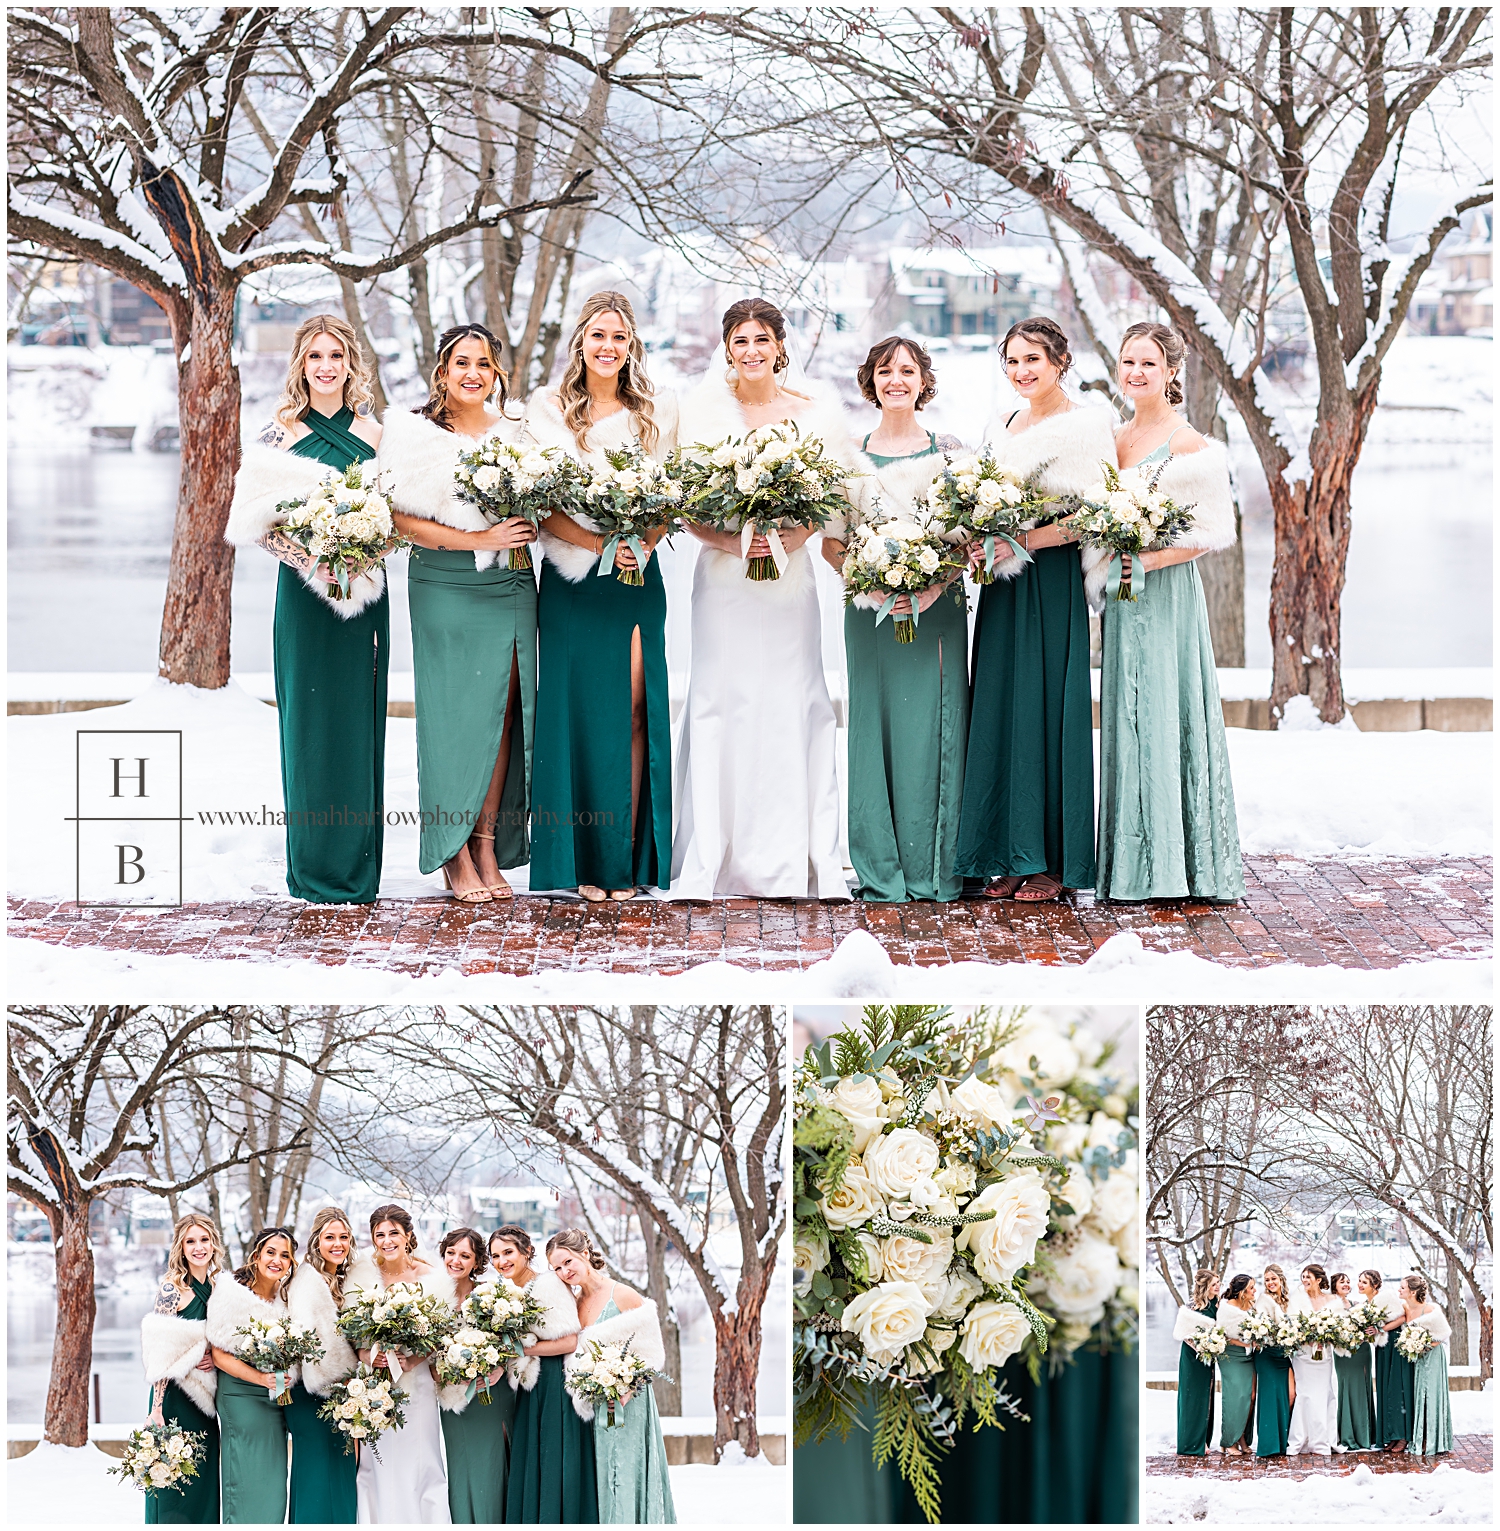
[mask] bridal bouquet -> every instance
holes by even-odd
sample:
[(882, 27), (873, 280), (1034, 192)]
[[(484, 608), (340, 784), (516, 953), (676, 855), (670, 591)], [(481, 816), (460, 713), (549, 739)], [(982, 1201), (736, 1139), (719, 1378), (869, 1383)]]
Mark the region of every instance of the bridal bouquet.
[(503, 1356), (520, 1356), (525, 1341), (537, 1327), (545, 1312), (545, 1306), (527, 1290), (519, 1289), (507, 1280), (478, 1286), (460, 1307), (460, 1316), (463, 1323), (499, 1340)]
[(883, 601), (876, 615), (876, 626), (892, 613), (896, 602), (903, 593), (911, 598), (911, 614), (894, 618), (895, 637), (900, 644), (913, 642), (919, 618), (917, 596), (934, 585), (941, 585), (955, 566), (948, 556), (951, 550), (936, 526), (926, 518), (883, 518), (883, 514), (854, 528), (842, 571), (848, 604), (859, 594), (872, 594)]
[[(1167, 464), (1163, 461), (1148, 478), (1133, 468), (1122, 473), (1109, 463), (1103, 463), (1104, 479), (1084, 493), (1072, 523), (1082, 532), (1086, 543), (1117, 553), (1138, 554), (1167, 547), (1184, 535), (1192, 526), (1192, 505), (1180, 506), (1158, 490), (1157, 484)], [(1131, 584), (1121, 584), (1116, 599), (1136, 600), (1135, 589), (1144, 583), (1144, 571), (1139, 571), (1138, 581), (1134, 571)]]
[(367, 1443), (376, 1460), (380, 1461), (377, 1440), (386, 1430), (403, 1428), (406, 1420), (402, 1405), (408, 1395), (396, 1385), (394, 1379), (361, 1363), (349, 1376), (333, 1385), (317, 1416), (328, 1422), (344, 1437), (343, 1448), (346, 1455), (354, 1453), (358, 1442)]
[(477, 1388), (481, 1404), (487, 1405), (492, 1401), (487, 1377), (499, 1366), (508, 1353), (495, 1343), (492, 1335), (479, 1328), (463, 1327), (449, 1336), (435, 1357), (434, 1367), (437, 1380), (443, 1384), (466, 1383), (470, 1385), (470, 1397)]
[(1296, 1314), (1276, 1314), (1257, 1308), (1245, 1313), (1240, 1320), (1240, 1337), (1261, 1349), (1279, 1349), (1287, 1358), (1303, 1343), (1301, 1327)]
[(1374, 1297), (1361, 1297), (1359, 1301), (1351, 1304), (1347, 1316), (1360, 1332), (1361, 1341), (1373, 1343), (1381, 1336), (1389, 1316), (1381, 1302)]
[[(821, 438), (802, 438), (795, 422), (762, 426), (739, 439), (730, 439), (709, 447), (698, 443), (675, 452), (673, 470), (683, 485), (685, 506), (693, 519), (721, 530), (740, 531), (747, 578), (759, 581), (778, 579), (787, 559), (777, 531), (801, 526), (820, 531), (830, 516), (848, 508), (837, 487), (852, 475), (825, 451)], [(771, 556), (748, 558), (748, 550), (755, 535), (765, 535), (772, 549)]]
[(1333, 1326), (1330, 1341), (1336, 1353), (1345, 1357), (1352, 1356), (1365, 1341), (1366, 1337), (1361, 1328), (1355, 1321), (1351, 1311), (1340, 1310)]
[[(556, 508), (566, 512), (580, 506), (586, 477), (578, 463), (560, 448), (504, 443), (488, 437), (459, 457), (454, 469), (454, 497), (477, 508), (493, 524), (518, 516), (537, 528)], [(529, 549), (523, 546), (510, 549), (508, 567), (514, 571), (533, 568)]]
[(1315, 1312), (1302, 1312), (1297, 1315), (1301, 1344), (1312, 1349), (1311, 1359), (1318, 1362), (1324, 1359), (1323, 1351), (1325, 1346), (1333, 1348), (1340, 1337), (1342, 1311), (1331, 1305)]
[(328, 599), (348, 599), (353, 579), (404, 543), (395, 534), (388, 498), (388, 488), (382, 476), (362, 463), (354, 463), (341, 472), (331, 469), (308, 496), (280, 502), (275, 509), (285, 517), (278, 528), (332, 572), (337, 583), (327, 586)]
[(304, 1361), (322, 1359), (324, 1348), (314, 1329), (300, 1327), (285, 1319), (270, 1322), (253, 1317), (235, 1331), (235, 1338), (242, 1341), (235, 1352), (239, 1358), (254, 1369), (271, 1374), (274, 1380), (270, 1392), (273, 1402), (284, 1407), (291, 1403), (288, 1374), (295, 1365)]
[(607, 540), (599, 558), (598, 574), (601, 578), (613, 569), (618, 544), (624, 540), (636, 557), (636, 569), (614, 569), (619, 582), (641, 587), (647, 558), (642, 538), (657, 529), (675, 530), (680, 521), (682, 485), (635, 444), (606, 453), (606, 464), (592, 467), (584, 491), (583, 509)]
[[(339, 1329), (354, 1349), (381, 1350), (389, 1355), (427, 1356), (440, 1348), (457, 1325), (457, 1315), (435, 1295), (426, 1294), (417, 1283), (393, 1283), (380, 1292), (359, 1291), (338, 1318)], [(390, 1371), (393, 1382), (399, 1382), (399, 1370), (393, 1358)]]
[(1025, 531), (1050, 519), (1042, 507), (1057, 502), (1055, 497), (1044, 495), (1036, 480), (1050, 463), (1043, 464), (1025, 479), (996, 463), (987, 446), (978, 456), (969, 455), (948, 461), (944, 471), (932, 482), (925, 494), (926, 506), (950, 541), (983, 540), (985, 563), (972, 574), (976, 584), (993, 583), (998, 541), (1007, 543), (1021, 564), (1032, 562), (1030, 553), (1016, 540)]
[(198, 1467), (206, 1454), (206, 1433), (184, 1431), (174, 1424), (148, 1424), (131, 1432), (119, 1463), (107, 1469), (108, 1473), (119, 1476), (128, 1484), (143, 1491), (181, 1490), (187, 1481), (198, 1476)]
[(654, 1378), (666, 1378), (664, 1374), (652, 1368), (632, 1352), (630, 1341), (620, 1344), (606, 1344), (596, 1340), (589, 1342), (587, 1355), (579, 1359), (571, 1371), (567, 1385), (570, 1392), (598, 1408), (602, 1403), (607, 1411), (607, 1428), (616, 1428), (615, 1410), (620, 1401)]
[(1406, 1360), (1413, 1363), (1417, 1362), (1431, 1350), (1437, 1342), (1431, 1331), (1422, 1325), (1409, 1322), (1401, 1327), (1397, 1334), (1396, 1347), (1400, 1355)]
[(1217, 1358), (1223, 1355), (1228, 1347), (1228, 1336), (1222, 1327), (1216, 1324), (1199, 1331), (1193, 1337), (1190, 1347), (1200, 1362), (1211, 1367)]

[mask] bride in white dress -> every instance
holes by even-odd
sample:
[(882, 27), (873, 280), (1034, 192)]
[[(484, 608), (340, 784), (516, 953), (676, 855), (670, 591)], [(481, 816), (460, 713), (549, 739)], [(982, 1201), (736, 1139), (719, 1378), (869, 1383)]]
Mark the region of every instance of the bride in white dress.
[[(357, 1515), (360, 1524), (451, 1524), (437, 1385), (427, 1358), (401, 1357), (401, 1386), (408, 1396), (404, 1408), (406, 1425), (386, 1433), (379, 1442), (380, 1461), (372, 1451), (361, 1451), (357, 1476)], [(387, 1204), (370, 1216), (374, 1254), (360, 1256), (345, 1282), (345, 1305), (359, 1292), (375, 1292), (397, 1282), (414, 1282), (452, 1306), (457, 1304), (453, 1279), (442, 1266), (418, 1256), (414, 1223), (405, 1208)], [(387, 1365), (385, 1354), (361, 1352), (359, 1358), (379, 1368)]]
[[(1314, 1346), (1302, 1346), (1292, 1356), (1295, 1391), (1287, 1448), (1287, 1455), (1341, 1453), (1346, 1449), (1338, 1443), (1338, 1416), (1334, 1353), (1331, 1346), (1323, 1345), (1322, 1359), (1314, 1360)], [(1338, 1302), (1331, 1292), (1327, 1274), (1319, 1264), (1305, 1266), (1302, 1272), (1303, 1293), (1293, 1298), (1290, 1312), (1317, 1312)]]
[[(691, 674), (678, 757), (675, 792), (678, 820), (673, 843), (671, 899), (696, 900), (730, 896), (836, 899), (849, 897), (843, 866), (834, 712), (823, 670), (820, 616), (807, 530), (791, 529), (778, 534), (788, 557), (778, 580), (748, 580), (739, 534), (693, 527), (700, 548), (693, 580)], [(828, 453), (853, 468), (856, 458), (839, 399), (800, 380), (788, 387), (784, 318), (769, 301), (749, 297), (730, 306), (722, 321), (727, 375), (715, 364), (702, 384), (681, 400), (680, 442), (714, 444), (764, 425), (793, 420), (803, 436), (820, 436)], [(755, 538), (747, 556), (772, 556), (765, 538)]]

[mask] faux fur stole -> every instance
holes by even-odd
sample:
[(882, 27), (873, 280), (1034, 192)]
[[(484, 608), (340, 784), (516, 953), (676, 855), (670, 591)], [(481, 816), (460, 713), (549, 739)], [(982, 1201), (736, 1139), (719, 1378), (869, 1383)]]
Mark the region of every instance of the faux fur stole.
[(1181, 1342), (1193, 1337), (1202, 1330), (1213, 1327), (1216, 1321), (1207, 1315), (1184, 1304), (1178, 1309), (1172, 1336), (1173, 1340)]
[[(268, 1322), (286, 1319), (288, 1311), (286, 1302), (282, 1299), (266, 1302), (255, 1295), (253, 1291), (236, 1280), (232, 1273), (226, 1271), (217, 1276), (207, 1309), (206, 1332), (208, 1342), (217, 1348), (236, 1355), (242, 1340), (236, 1338), (236, 1330), (253, 1318)], [(299, 1368), (294, 1367), (291, 1374), (294, 1380), (299, 1373)]]
[[(325, 464), (256, 442), (245, 443), (224, 538), (237, 547), (254, 546), (282, 520), (275, 509), (279, 503), (308, 494), (329, 470)], [(359, 576), (352, 582), (349, 600), (330, 600), (327, 595), (327, 584), (314, 569), (300, 575), (307, 588), (346, 621), (379, 599), (385, 588), (385, 573), (381, 567)]]
[[(548, 1268), (538, 1268), (529, 1288), (531, 1295), (543, 1304), (545, 1310), (543, 1318), (534, 1332), (534, 1338), (544, 1340), (559, 1339), (579, 1331), (576, 1301), (570, 1289)], [(509, 1379), (513, 1389), (519, 1387), (529, 1391), (534, 1388), (540, 1375), (540, 1357), (528, 1356), (509, 1363)]]
[(1410, 1326), (1417, 1326), (1427, 1329), (1439, 1343), (1447, 1343), (1451, 1338), (1451, 1326), (1442, 1311), (1435, 1307), (1430, 1312), (1419, 1316), (1410, 1322)]
[(142, 1356), (148, 1384), (165, 1379), (175, 1382), (199, 1409), (211, 1418), (216, 1416), (216, 1393), (217, 1371), (198, 1370), (198, 1364), (207, 1353), (208, 1343), (205, 1321), (152, 1312), (145, 1315), (142, 1321)]
[[(605, 1344), (623, 1344), (630, 1341), (631, 1352), (657, 1371), (665, 1366), (665, 1351), (656, 1303), (644, 1298), (641, 1306), (600, 1321), (580, 1331), (576, 1352), (565, 1358), (565, 1371), (570, 1382), (574, 1372), (587, 1354), (590, 1341)], [(569, 1394), (574, 1410), (583, 1421), (593, 1421), (595, 1410), (591, 1402), (574, 1394), (570, 1386)]]
[(1238, 1337), (1243, 1319), (1249, 1310), (1242, 1310), (1233, 1302), (1221, 1301), (1217, 1310), (1217, 1316), (1214, 1322), (1223, 1329), (1227, 1336)]
[(303, 1363), (302, 1379), (308, 1391), (320, 1397), (326, 1397), (334, 1384), (349, 1374), (357, 1363), (356, 1353), (339, 1331), (337, 1325), (338, 1312), (332, 1293), (323, 1277), (311, 1264), (305, 1262), (297, 1268), (288, 1289), (287, 1299), (290, 1318), (300, 1326), (313, 1329), (323, 1345), (324, 1355), (321, 1360)]
[[(850, 511), (840, 526), (831, 519), (824, 533), (846, 543), (854, 528), (875, 517), (877, 503), (882, 513), (889, 516), (907, 515), (914, 509), (918, 499), (944, 469), (947, 459), (941, 452), (903, 459), (879, 467), (857, 446), (855, 456), (861, 477), (849, 483)], [(853, 604), (861, 609), (878, 610), (883, 601), (870, 592), (855, 595)], [(948, 456), (961, 456), (961, 448), (949, 449)]]

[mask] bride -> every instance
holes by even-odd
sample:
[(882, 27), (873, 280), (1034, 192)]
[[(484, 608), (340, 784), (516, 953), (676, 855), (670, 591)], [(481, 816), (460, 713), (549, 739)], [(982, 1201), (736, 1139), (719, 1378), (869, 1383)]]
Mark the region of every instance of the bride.
[[(437, 1386), (428, 1358), (361, 1351), (359, 1359), (381, 1369), (394, 1359), (402, 1374), (401, 1386), (406, 1393), (404, 1428), (388, 1432), (380, 1442), (380, 1460), (371, 1452), (361, 1452), (357, 1477), (358, 1521), (363, 1524), (396, 1523), (451, 1524)], [(398, 1205), (385, 1205), (371, 1213), (370, 1224), (375, 1253), (358, 1259), (345, 1282), (345, 1305), (359, 1293), (375, 1292), (398, 1282), (419, 1283), (423, 1289), (455, 1307), (455, 1283), (447, 1271), (416, 1255), (417, 1239), (411, 1214)]]
[[(1333, 1348), (1324, 1344), (1321, 1359), (1314, 1359), (1315, 1347), (1303, 1346), (1293, 1354), (1292, 1365), (1295, 1381), (1295, 1394), (1287, 1448), (1287, 1455), (1314, 1453), (1325, 1456), (1346, 1450), (1338, 1443), (1337, 1412)], [(1310, 1264), (1301, 1271), (1304, 1296), (1293, 1301), (1290, 1311), (1315, 1313), (1337, 1302), (1331, 1293), (1329, 1279), (1322, 1265)]]
[[(841, 848), (835, 716), (824, 677), (819, 610), (806, 528), (778, 533), (788, 560), (777, 580), (748, 580), (744, 558), (772, 556), (766, 538), (756, 537), (744, 555), (739, 533), (691, 527), (701, 543), (692, 593), (692, 666), (674, 788), (680, 813), (673, 844), (671, 898), (691, 901), (730, 896), (848, 898)], [(681, 404), (680, 442), (715, 444), (765, 425), (792, 421), (803, 436), (820, 436), (828, 453), (852, 467), (855, 457), (838, 398), (787, 383), (786, 321), (775, 306), (761, 298), (744, 298), (729, 306), (722, 323), (727, 375), (715, 368)]]

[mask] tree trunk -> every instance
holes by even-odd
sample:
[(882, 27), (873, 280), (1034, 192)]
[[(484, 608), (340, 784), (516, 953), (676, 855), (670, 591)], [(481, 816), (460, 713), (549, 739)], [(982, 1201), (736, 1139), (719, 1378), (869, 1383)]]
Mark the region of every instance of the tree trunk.
[(234, 290), (226, 286), (215, 291), (211, 305), (193, 302), (189, 335), (191, 350), (186, 362), (179, 359), (179, 421), (181, 445), (181, 474), (159, 649), (159, 676), (174, 683), (216, 690), (228, 684), (230, 667), (231, 595), (235, 552), (224, 536), (240, 454), (240, 379), (232, 355)]
[(49, 1215), (55, 1247), (56, 1296), (56, 1325), (44, 1429), (44, 1440), (74, 1448), (88, 1445), (90, 1383), (92, 1371), (92, 1340), (95, 1318), (94, 1262), (89, 1233), (90, 1201), (64, 1204), (57, 1215)]
[(1479, 1334), (1479, 1375), (1481, 1383), (1489, 1380), (1493, 1375), (1493, 1311), (1492, 1304), (1480, 1298), (1478, 1302)]
[(721, 1306), (714, 1314), (716, 1345), (714, 1384), (714, 1399), (716, 1423), (715, 1464), (721, 1459), (725, 1444), (737, 1440), (748, 1457), (760, 1455), (756, 1408), (761, 1334), (760, 1314), (764, 1291), (763, 1281), (760, 1297), (751, 1304), (746, 1301), (745, 1280), (741, 1280), (739, 1305), (733, 1312)]
[(637, 1220), (644, 1236), (648, 1294), (657, 1305), (665, 1351), (664, 1370), (670, 1380), (657, 1380), (652, 1385), (659, 1411), (663, 1416), (676, 1417), (682, 1414), (682, 1387), (680, 1331), (671, 1303), (670, 1287), (665, 1265), (666, 1241), (651, 1219), (651, 1208), (637, 1203)]
[(1451, 1327), (1450, 1360), (1453, 1365), (1470, 1365), (1468, 1321), (1464, 1303), (1460, 1271), (1451, 1259), (1445, 1259), (1445, 1304)]

